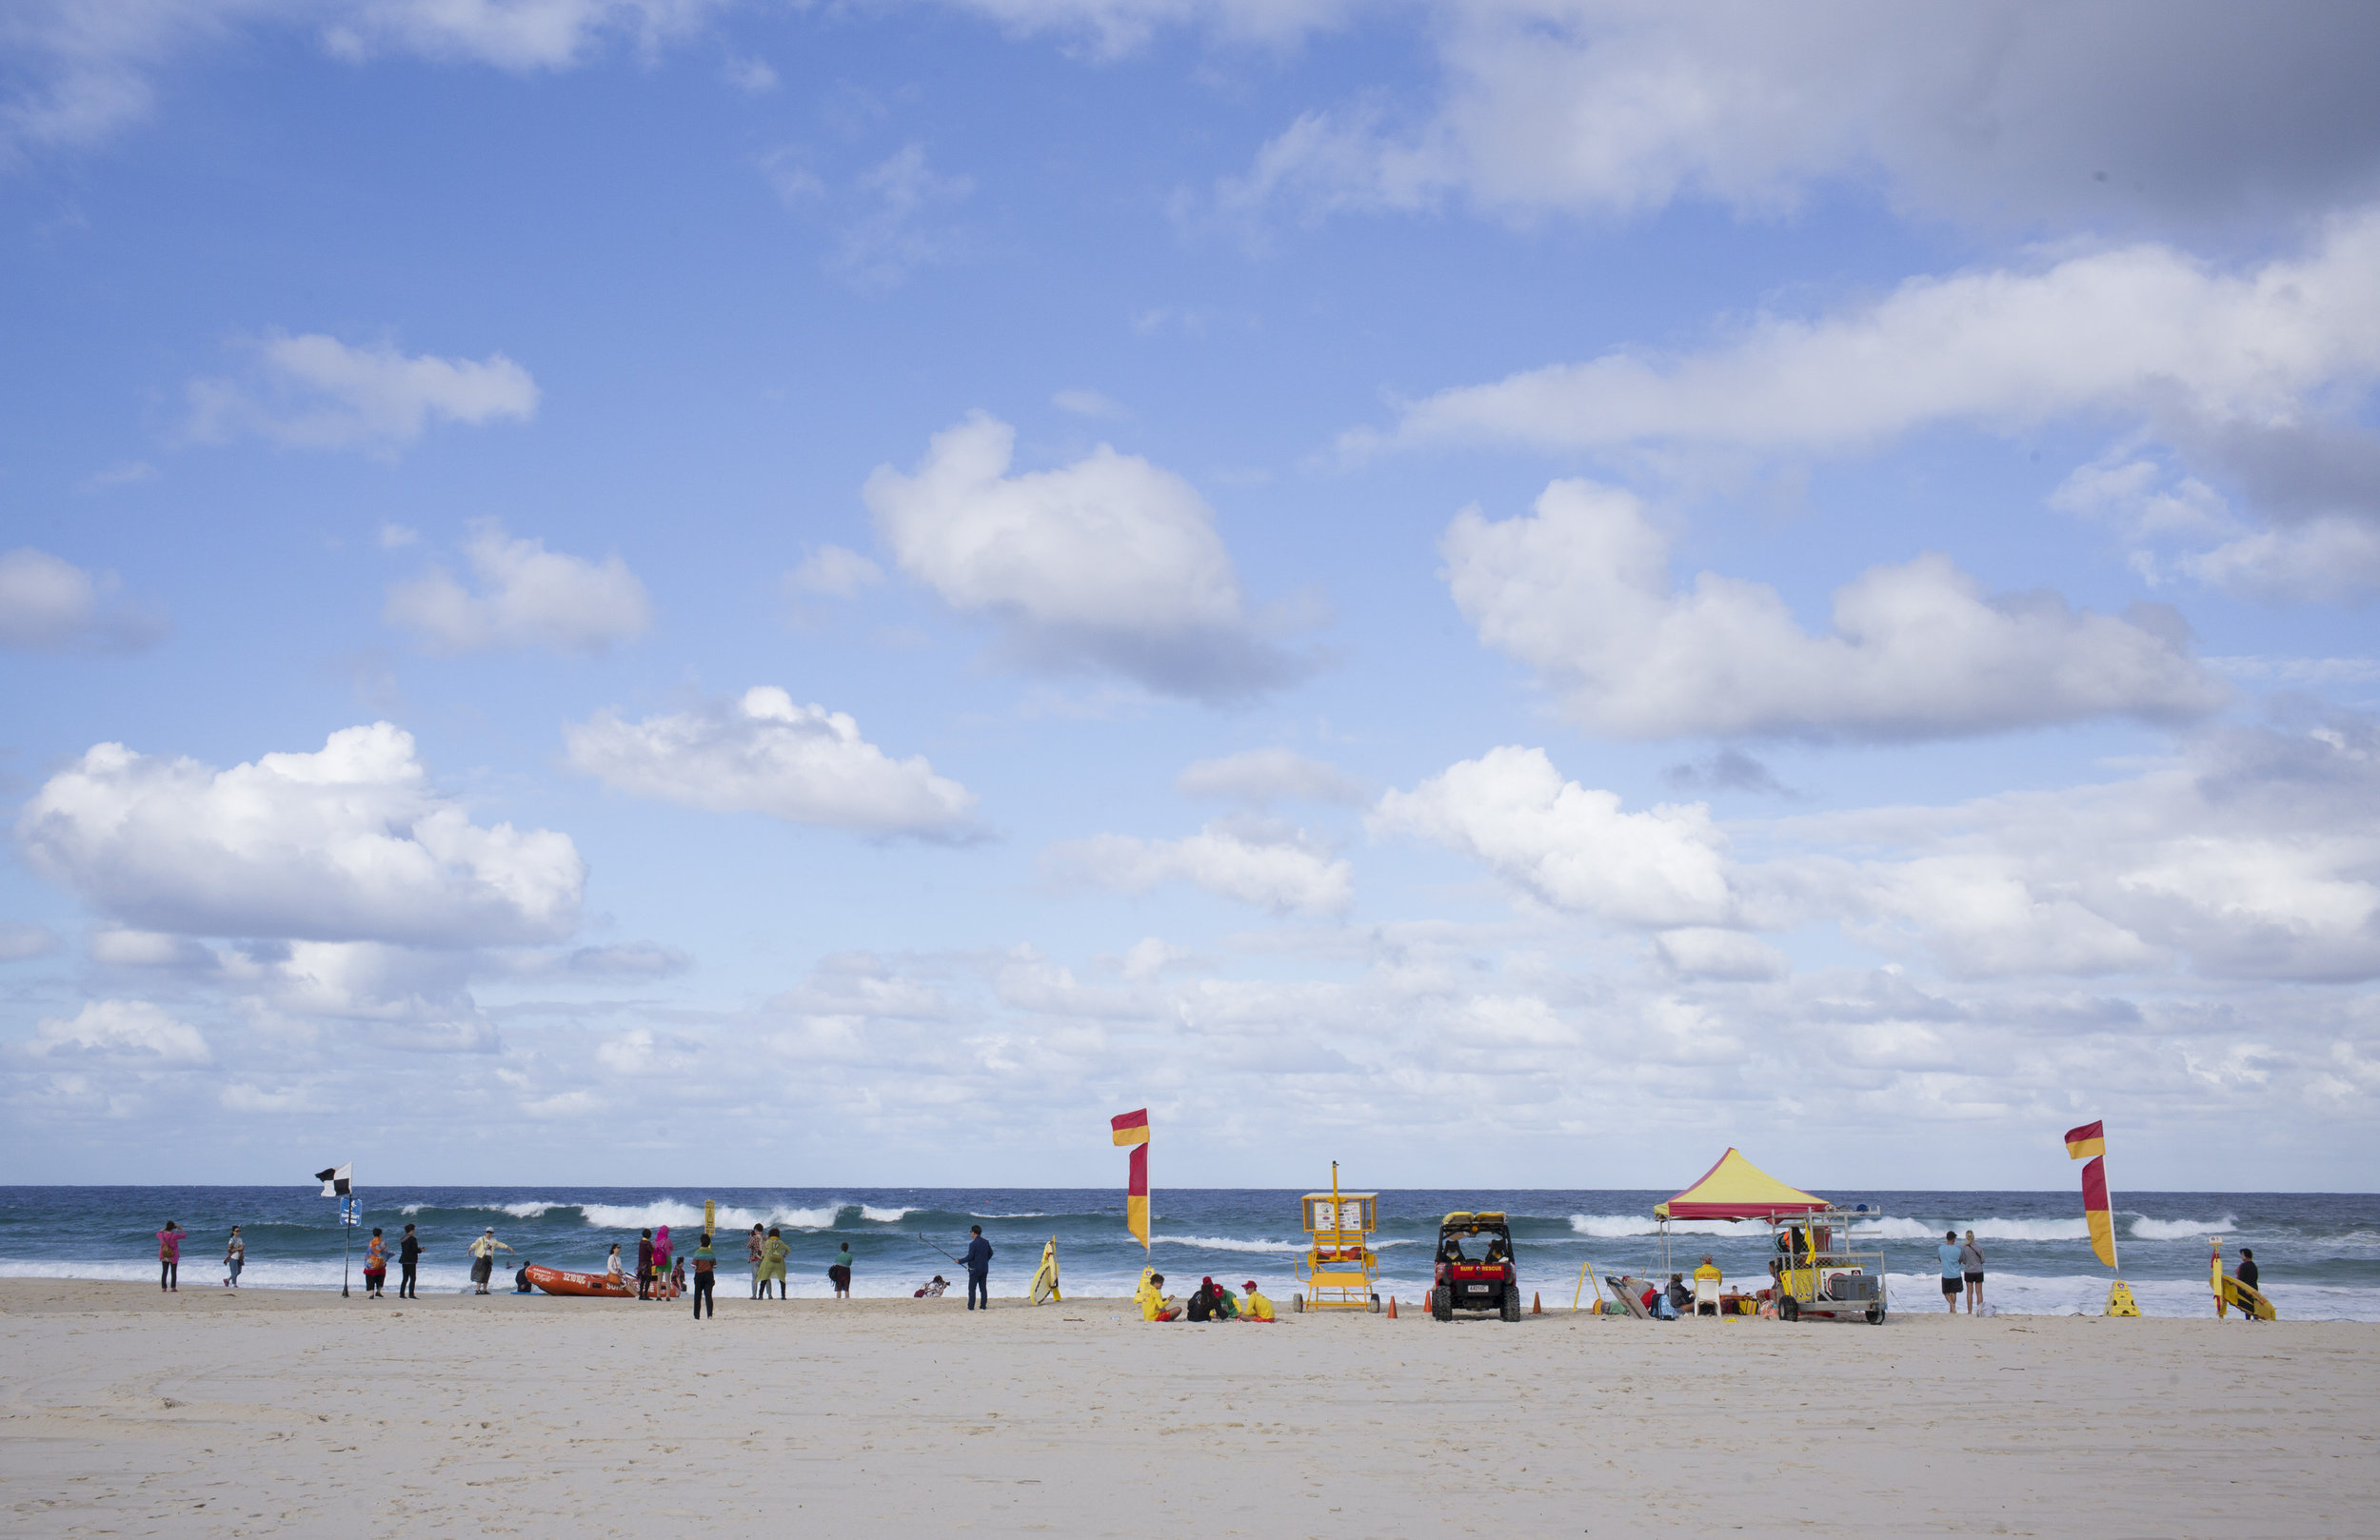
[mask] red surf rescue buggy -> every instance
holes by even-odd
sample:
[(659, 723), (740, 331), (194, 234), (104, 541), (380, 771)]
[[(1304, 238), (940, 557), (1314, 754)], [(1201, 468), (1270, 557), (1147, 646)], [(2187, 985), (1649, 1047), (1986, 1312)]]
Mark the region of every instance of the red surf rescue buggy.
[(1517, 1321), (1522, 1314), (1509, 1223), (1504, 1213), (1449, 1213), (1442, 1221), (1435, 1266), (1435, 1285), (1431, 1297), (1432, 1314), (1439, 1321), (1452, 1321), (1456, 1311), (1497, 1311), (1505, 1321)]

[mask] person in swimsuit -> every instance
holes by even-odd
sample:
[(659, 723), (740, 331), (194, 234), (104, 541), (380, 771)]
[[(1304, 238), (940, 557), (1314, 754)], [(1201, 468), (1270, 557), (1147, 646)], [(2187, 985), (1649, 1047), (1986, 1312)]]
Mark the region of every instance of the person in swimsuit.
[(233, 1226), (228, 1239), (225, 1258), (226, 1275), (223, 1281), (224, 1287), (237, 1289), (239, 1277), (244, 1268), (245, 1245), (239, 1226)]

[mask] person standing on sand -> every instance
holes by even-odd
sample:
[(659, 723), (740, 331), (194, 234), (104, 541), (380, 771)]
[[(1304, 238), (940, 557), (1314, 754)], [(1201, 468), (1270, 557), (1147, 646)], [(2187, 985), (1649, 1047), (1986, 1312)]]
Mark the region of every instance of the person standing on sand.
[[(2239, 1253), (2240, 1259), (2235, 1273), (2238, 1282), (2248, 1288), (2260, 1290), (2258, 1281), (2260, 1271), (2254, 1259), (2252, 1249), (2243, 1246)], [(2243, 1320), (2251, 1323), (2259, 1319), (2252, 1309), (2241, 1311)]]
[(1961, 1250), (1961, 1261), (1966, 1297), (1966, 1312), (1972, 1315), (1982, 1312), (1985, 1271), (1985, 1255), (1977, 1244), (1974, 1232), (1971, 1229), (1966, 1232)]
[(240, 1227), (235, 1225), (231, 1229), (227, 1244), (225, 1259), (226, 1275), (223, 1281), (225, 1287), (236, 1290), (239, 1286), (238, 1279), (244, 1268), (245, 1247)]
[(178, 1292), (178, 1264), (180, 1244), (187, 1234), (174, 1221), (169, 1220), (164, 1228), (157, 1233), (158, 1255), (161, 1266), (160, 1284), (161, 1292)]
[(1963, 1285), (1962, 1249), (1955, 1231), (1945, 1233), (1944, 1243), (1937, 1247), (1941, 1274), (1941, 1286), (1948, 1313), (1956, 1314)]
[[(653, 1259), (657, 1294), (664, 1294), (666, 1279), (671, 1268), (673, 1247), (668, 1225), (658, 1226), (653, 1244), (654, 1254)], [(673, 1292), (665, 1297), (676, 1297)]]
[(363, 1270), (367, 1297), (380, 1297), (385, 1285), (387, 1266), (387, 1247), (382, 1229), (374, 1226), (368, 1241)]
[(694, 1319), (704, 1319), (706, 1303), (710, 1316), (715, 1317), (715, 1303), (716, 1257), (711, 1246), (711, 1235), (703, 1233), (697, 1247), (691, 1254), (693, 1265), (693, 1286), (692, 1308)]
[(853, 1258), (847, 1241), (842, 1244), (835, 1261), (829, 1266), (828, 1274), (833, 1285), (836, 1298), (848, 1298), (851, 1285)]
[(969, 1225), (966, 1232), (976, 1237), (967, 1243), (967, 1309), (975, 1310), (975, 1302), (981, 1298), (986, 1311), (992, 1308), (992, 1243), (984, 1239), (982, 1225)]
[(791, 1250), (777, 1227), (770, 1227), (764, 1247), (761, 1268), (760, 1297), (767, 1297), (770, 1285), (774, 1283), (777, 1298), (782, 1302), (786, 1298), (786, 1262)]
[(651, 1298), (654, 1276), (654, 1258), (655, 1253), (652, 1231), (648, 1228), (642, 1231), (639, 1246), (637, 1272), (638, 1299)]
[(747, 1254), (751, 1274), (751, 1299), (763, 1298), (764, 1258), (765, 1245), (763, 1226), (757, 1222), (752, 1226), (747, 1241)]
[(401, 1272), (400, 1298), (418, 1298), (417, 1286), (417, 1271), (423, 1248), (417, 1236), (415, 1224), (407, 1223), (399, 1244), (399, 1260)]
[(470, 1244), (468, 1251), (473, 1257), (472, 1277), (478, 1294), (485, 1295), (490, 1293), (489, 1285), (492, 1277), (494, 1253), (499, 1250), (509, 1252), (512, 1248), (495, 1238), (494, 1227), (487, 1227), (481, 1237)]

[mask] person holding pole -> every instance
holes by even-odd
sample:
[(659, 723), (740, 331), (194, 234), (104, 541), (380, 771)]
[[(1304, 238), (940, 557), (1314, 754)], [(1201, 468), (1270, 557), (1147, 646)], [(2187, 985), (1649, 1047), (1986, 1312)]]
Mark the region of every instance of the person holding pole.
[(473, 1257), (472, 1273), (476, 1293), (484, 1295), (490, 1293), (489, 1284), (492, 1278), (493, 1257), (496, 1251), (513, 1251), (508, 1245), (496, 1239), (493, 1227), (487, 1227), (481, 1237), (473, 1241), (467, 1249)]
[(982, 1301), (982, 1309), (988, 1311), (988, 1271), (995, 1250), (984, 1237), (980, 1224), (971, 1227), (971, 1240), (963, 1259), (968, 1277), (967, 1309), (972, 1311), (978, 1308), (978, 1299)]

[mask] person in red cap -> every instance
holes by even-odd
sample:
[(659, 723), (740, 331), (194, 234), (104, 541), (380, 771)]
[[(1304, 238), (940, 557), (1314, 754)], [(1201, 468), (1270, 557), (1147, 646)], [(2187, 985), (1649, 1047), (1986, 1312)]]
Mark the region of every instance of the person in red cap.
[(1270, 1300), (1260, 1293), (1256, 1280), (1245, 1280), (1244, 1287), (1245, 1293), (1240, 1302), (1239, 1318), (1247, 1321), (1271, 1323), (1277, 1319), (1275, 1308)]

